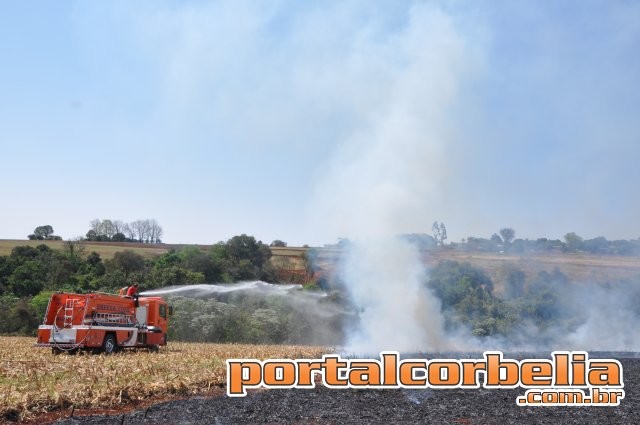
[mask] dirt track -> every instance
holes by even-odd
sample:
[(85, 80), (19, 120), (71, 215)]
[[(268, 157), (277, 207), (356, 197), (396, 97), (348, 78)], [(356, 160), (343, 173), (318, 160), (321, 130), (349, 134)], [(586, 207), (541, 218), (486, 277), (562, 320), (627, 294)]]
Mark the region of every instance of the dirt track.
[(485, 424), (640, 424), (640, 359), (622, 359), (626, 396), (619, 407), (520, 407), (515, 404), (516, 397), (524, 393), (524, 389), (506, 390), (403, 390), (331, 390), (321, 387), (314, 390), (264, 390), (251, 392), (246, 398), (212, 397), (200, 397), (157, 404), (149, 408), (115, 416), (76, 417), (55, 422), (59, 425), (84, 424), (92, 425), (103, 424), (207, 424), (274, 423), (316, 424), (376, 423)]

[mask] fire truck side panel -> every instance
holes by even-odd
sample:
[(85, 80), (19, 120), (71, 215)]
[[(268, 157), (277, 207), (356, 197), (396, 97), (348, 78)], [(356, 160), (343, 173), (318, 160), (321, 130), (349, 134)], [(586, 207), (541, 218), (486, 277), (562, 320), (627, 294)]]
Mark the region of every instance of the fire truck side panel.
[(84, 341), (83, 346), (91, 348), (97, 348), (101, 347), (104, 339), (105, 331), (97, 329), (78, 329), (78, 342)]
[(45, 327), (41, 326), (38, 331), (38, 338), (37, 342), (40, 343), (49, 342), (51, 337), (51, 328), (49, 327)]
[(37, 344), (41, 346), (63, 346), (67, 348), (101, 348), (108, 334), (113, 334), (119, 347), (144, 347), (166, 345), (166, 337), (168, 321), (168, 305), (161, 297), (141, 297), (137, 299), (100, 293), (84, 294), (57, 293), (52, 295), (43, 322), (38, 331)]
[(148, 345), (162, 345), (162, 346), (166, 345), (166, 337), (164, 333), (148, 333), (146, 337), (146, 341)]
[(76, 343), (78, 336), (77, 329), (73, 328), (69, 328), (65, 329), (54, 328), (50, 336), (50, 342), (59, 343)]
[(136, 340), (137, 332), (134, 332), (134, 328), (130, 330), (120, 330), (116, 331), (116, 339), (119, 346), (135, 346)]

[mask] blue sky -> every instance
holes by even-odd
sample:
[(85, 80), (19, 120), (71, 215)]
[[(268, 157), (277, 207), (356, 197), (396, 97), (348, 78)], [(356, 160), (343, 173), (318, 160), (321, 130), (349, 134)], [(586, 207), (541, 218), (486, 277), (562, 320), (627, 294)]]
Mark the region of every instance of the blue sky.
[(515, 227), (517, 237), (559, 237), (572, 230), (585, 237), (640, 238), (640, 118), (640, 4), (631, 1), (503, 2), (304, 2), (282, 1), (246, 2), (26, 2), (4, 3), (0, 8), (0, 200), (0, 238), (24, 238), (38, 225), (49, 224), (66, 239), (85, 234), (93, 218), (132, 220), (154, 217), (164, 227), (166, 243), (212, 243), (244, 232), (268, 242), (278, 237), (291, 245), (332, 243), (340, 236), (359, 236), (380, 232), (429, 232), (434, 219), (446, 223), (451, 241), (472, 235), (488, 237), (505, 225)]

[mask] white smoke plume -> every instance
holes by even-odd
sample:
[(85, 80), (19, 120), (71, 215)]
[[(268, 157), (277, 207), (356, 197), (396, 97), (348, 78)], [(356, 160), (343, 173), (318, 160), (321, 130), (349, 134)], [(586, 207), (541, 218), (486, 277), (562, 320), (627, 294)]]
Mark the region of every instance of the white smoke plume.
[(360, 317), (360, 326), (346, 342), (346, 350), (357, 353), (368, 353), (385, 349), (411, 352), (437, 347), (442, 349), (445, 339), (439, 301), (422, 286), (425, 276), (425, 271), (420, 258), (413, 246), (398, 238), (362, 239), (348, 251), (343, 267), (342, 275), (351, 294), (352, 300), (359, 309)]
[[(565, 335), (564, 342), (559, 338), (556, 344), (573, 349), (584, 349), (604, 351), (621, 351), (638, 352), (640, 349), (640, 333), (637, 329), (636, 323), (638, 319), (637, 315), (633, 314), (628, 310), (620, 310), (608, 305), (609, 309), (604, 311), (592, 310), (587, 319), (575, 332)], [(597, 305), (590, 307), (597, 308)]]
[(591, 284), (575, 284), (565, 302), (567, 309), (571, 309), (571, 314), (579, 320), (576, 326), (568, 332), (558, 332), (554, 344), (574, 349), (632, 351), (636, 352), (640, 350), (640, 328), (636, 325), (639, 319), (638, 296), (640, 292), (640, 281), (634, 282), (618, 282), (612, 286), (606, 286)]
[(329, 234), (347, 237), (353, 241), (340, 270), (341, 277), (360, 313), (360, 325), (347, 342), (347, 349), (359, 352), (374, 352), (382, 349), (413, 350), (440, 350), (452, 347), (452, 341), (445, 336), (439, 302), (422, 287), (426, 272), (419, 254), (413, 246), (395, 235), (429, 228), (440, 185), (445, 184), (447, 171), (443, 150), (454, 136), (451, 109), (461, 84), (473, 66), (472, 53), (450, 17), (438, 9), (423, 4), (412, 8), (407, 28), (372, 51), (373, 54), (393, 54), (395, 60), (387, 59), (396, 65), (387, 73), (391, 76), (384, 87), (371, 87), (372, 91), (385, 90), (384, 102), (340, 148), (318, 186), (313, 207), (317, 226), (324, 227)]

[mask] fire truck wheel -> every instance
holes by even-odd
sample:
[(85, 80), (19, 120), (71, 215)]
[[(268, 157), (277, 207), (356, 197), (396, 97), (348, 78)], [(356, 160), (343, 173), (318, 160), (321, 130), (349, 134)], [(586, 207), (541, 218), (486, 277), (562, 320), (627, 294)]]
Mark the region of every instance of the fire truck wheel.
[(58, 355), (62, 353), (62, 350), (58, 348), (54, 347), (52, 349), (52, 354), (54, 355)]
[(118, 348), (117, 342), (114, 335), (110, 334), (109, 334), (105, 336), (103, 344), (103, 349), (104, 353), (109, 354), (111, 354), (117, 352)]
[(159, 346), (157, 345), (151, 345), (149, 348), (150, 352), (155, 353), (159, 352)]

